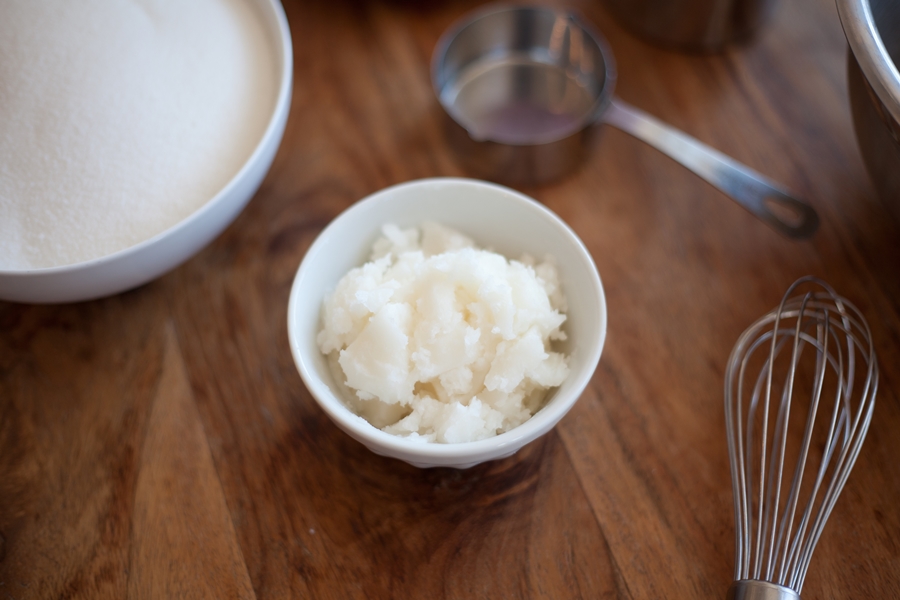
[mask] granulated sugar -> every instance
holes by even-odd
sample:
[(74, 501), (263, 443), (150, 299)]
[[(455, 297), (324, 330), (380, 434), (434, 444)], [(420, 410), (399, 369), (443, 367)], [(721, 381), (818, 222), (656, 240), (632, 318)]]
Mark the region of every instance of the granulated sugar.
[(154, 236), (182, 220), (214, 196), (236, 174), (261, 139), (277, 98), (275, 62), (259, 16), (245, 0), (3, 0), (0, 4), (0, 269), (27, 269), (66, 265), (108, 255)]

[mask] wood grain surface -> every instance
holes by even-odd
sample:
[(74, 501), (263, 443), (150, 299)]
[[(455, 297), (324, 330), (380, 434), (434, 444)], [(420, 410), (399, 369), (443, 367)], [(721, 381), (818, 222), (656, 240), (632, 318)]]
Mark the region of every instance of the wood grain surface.
[(295, 80), (292, 109), (280, 153), (257, 195), (225, 233), (184, 265), (140, 289), (92, 302), (50, 307), (0, 303), (0, 599), (49, 598), (723, 598), (733, 573), (734, 526), (722, 396), (726, 358), (743, 328), (777, 304), (789, 284), (803, 274), (819, 275), (859, 306), (872, 326), (883, 377), (869, 437), (812, 560), (803, 598), (900, 598), (900, 224), (873, 192), (857, 150), (847, 98), (845, 41), (832, 0), (783, 1), (754, 41), (717, 55), (687, 54), (653, 46), (622, 29), (597, 2), (569, 2), (605, 33), (619, 65), (618, 96), (783, 183), (816, 206), (822, 227), (811, 241), (787, 241), (664, 155), (609, 127), (597, 137), (585, 164), (562, 182), (523, 190), (560, 214), (586, 242), (604, 282), (610, 317), (605, 353), (587, 391), (556, 429), (512, 457), (466, 470), (422, 470), (374, 455), (336, 428), (307, 392), (291, 360), (286, 331), (287, 296), (297, 266), (320, 229), (349, 205), (384, 186), (422, 177), (463, 175), (443, 137), (429, 75), (430, 54), (442, 30), (479, 3), (472, 1), (331, 0), (285, 2), (294, 42)]

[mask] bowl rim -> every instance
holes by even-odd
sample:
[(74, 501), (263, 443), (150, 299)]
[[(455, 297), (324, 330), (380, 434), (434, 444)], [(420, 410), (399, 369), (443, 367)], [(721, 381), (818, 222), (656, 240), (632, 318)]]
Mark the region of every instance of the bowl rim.
[(94, 269), (141, 253), (161, 240), (182, 230), (193, 227), (199, 221), (204, 220), (209, 212), (214, 211), (222, 199), (228, 197), (260, 160), (269, 145), (277, 141), (282, 134), (280, 122), (289, 109), (293, 84), (293, 55), (291, 34), (283, 6), (279, 0), (243, 0), (259, 8), (270, 7), (272, 15), (261, 15), (266, 33), (271, 36), (276, 30), (269, 26), (269, 16), (273, 16), (277, 24), (277, 39), (273, 39), (273, 50), (280, 58), (282, 65), (278, 74), (279, 88), (265, 130), (249, 156), (222, 188), (186, 217), (160, 232), (135, 244), (109, 254), (74, 263), (49, 267), (18, 269), (0, 268), (0, 277), (4, 278), (24, 280), (62, 274), (69, 274)]
[(836, 0), (839, 17), (852, 53), (864, 74), (866, 79), (895, 121), (900, 122), (900, 72), (888, 52), (874, 20), (869, 0)]
[[(413, 462), (452, 466), (510, 455), (527, 443), (546, 433), (556, 425), (578, 400), (595, 372), (604, 346), (607, 330), (607, 305), (601, 280), (592, 257), (583, 242), (566, 222), (544, 205), (526, 195), (505, 186), (474, 179), (451, 177), (436, 177), (412, 180), (387, 187), (363, 198), (346, 209), (322, 230), (307, 251), (295, 275), (288, 304), (288, 336), (294, 362), (304, 383), (316, 402), (340, 428), (375, 452)], [(483, 440), (448, 444), (417, 441), (402, 438), (376, 428), (345, 405), (329, 386), (318, 377), (305, 359), (302, 351), (303, 343), (296, 339), (295, 308), (302, 293), (300, 289), (306, 274), (330, 237), (358, 213), (369, 210), (373, 203), (390, 202), (392, 195), (400, 189), (434, 184), (457, 185), (465, 187), (474, 186), (500, 193), (529, 210), (539, 213), (552, 226), (561, 231), (572, 244), (590, 274), (589, 280), (582, 282), (590, 286), (599, 303), (600, 325), (596, 344), (583, 359), (584, 368), (569, 374), (577, 379), (565, 382), (572, 396), (558, 403), (551, 400), (527, 421), (511, 430)]]

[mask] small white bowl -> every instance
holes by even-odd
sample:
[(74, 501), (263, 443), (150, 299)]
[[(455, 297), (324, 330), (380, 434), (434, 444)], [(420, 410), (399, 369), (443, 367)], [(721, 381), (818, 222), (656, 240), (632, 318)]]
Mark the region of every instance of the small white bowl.
[(59, 267), (18, 270), (0, 270), (0, 300), (31, 303), (57, 303), (81, 301), (103, 297), (133, 288), (152, 280), (184, 262), (213, 240), (236, 218), (256, 192), (272, 163), (283, 136), (290, 106), (292, 87), (292, 45), (287, 20), (279, 0), (249, 0), (257, 9), (273, 46), (278, 76), (278, 90), (274, 108), (262, 137), (248, 160), (219, 193), (182, 221), (155, 236), (123, 250), (96, 259)]
[[(553, 428), (577, 400), (593, 375), (601, 354), (607, 327), (606, 303), (601, 281), (591, 256), (579, 238), (558, 216), (536, 201), (508, 188), (470, 179), (438, 178), (413, 181), (382, 190), (354, 204), (324, 229), (307, 252), (295, 276), (288, 307), (288, 332), (292, 354), (304, 383), (325, 412), (345, 432), (377, 454), (397, 458), (418, 467), (446, 467), (467, 468), (482, 462), (506, 457)], [(510, 431), (485, 440), (453, 444), (414, 442), (381, 431), (350, 410), (343, 402), (324, 355), (319, 350), (315, 338), (321, 327), (321, 311), (324, 297), (350, 269), (365, 263), (383, 224), (392, 223), (402, 227), (416, 226), (428, 219), (461, 231), (481, 246), (515, 259), (526, 253), (540, 259), (548, 255), (555, 259), (568, 306), (565, 328), (568, 339), (561, 349), (570, 356), (570, 374), (563, 384), (550, 392), (545, 406), (523, 424)]]

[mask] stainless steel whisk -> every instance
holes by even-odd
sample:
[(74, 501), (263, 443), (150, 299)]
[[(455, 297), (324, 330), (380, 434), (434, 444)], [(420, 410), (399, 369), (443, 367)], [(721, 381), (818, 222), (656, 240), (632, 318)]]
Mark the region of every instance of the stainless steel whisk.
[[(755, 322), (739, 338), (728, 361), (725, 380), (725, 414), (734, 496), (736, 540), (734, 581), (727, 592), (727, 600), (798, 600), (812, 555), (827, 520), (855, 462), (871, 421), (879, 375), (870, 330), (860, 311), (820, 279), (805, 277), (792, 284), (778, 307)], [(803, 287), (814, 290), (792, 296)], [(793, 469), (784, 467), (794, 458)]]

